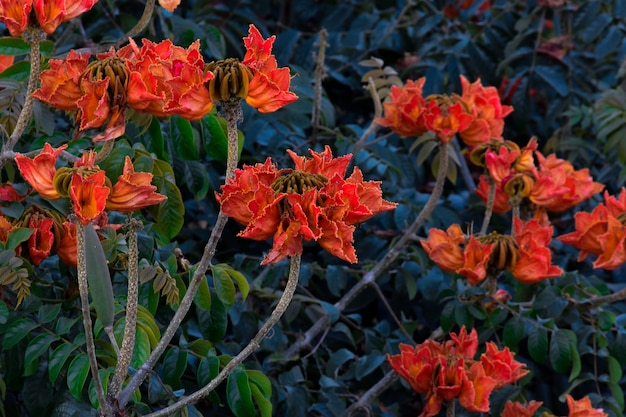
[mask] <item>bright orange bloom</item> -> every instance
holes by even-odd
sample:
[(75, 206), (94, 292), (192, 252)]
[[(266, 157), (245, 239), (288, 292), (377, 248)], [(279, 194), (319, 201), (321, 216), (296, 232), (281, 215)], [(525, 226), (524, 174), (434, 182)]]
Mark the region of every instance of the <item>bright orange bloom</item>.
[(29, 252), (29, 258), (32, 264), (38, 266), (43, 260), (49, 256), (54, 242), (54, 234), (52, 233), (53, 219), (44, 216), (38, 213), (31, 215), (28, 228), (34, 230), (28, 240), (27, 245)]
[(31, 159), (19, 153), (16, 153), (15, 160), (19, 170), (23, 178), (44, 198), (52, 200), (62, 198), (55, 189), (53, 183), (53, 178), (56, 172), (56, 163), (59, 155), (68, 145), (63, 145), (56, 149), (52, 148), (50, 144), (46, 143), (42, 151), (35, 157)]
[(49, 61), (50, 69), (43, 71), (40, 75), (41, 87), (33, 93), (33, 97), (41, 101), (43, 101), (56, 108), (67, 111), (76, 110), (78, 100), (83, 94), (80, 85), (80, 80), (87, 67), (89, 58), (89, 54), (79, 54), (71, 49), (65, 60), (52, 59)]
[(159, 0), (159, 5), (164, 8), (170, 12), (173, 12), (180, 4), (181, 0)]
[(592, 408), (591, 402), (589, 397), (585, 397), (579, 400), (575, 400), (571, 395), (567, 394), (566, 396), (567, 402), (569, 408), (569, 412), (568, 417), (608, 417), (608, 414), (604, 412), (601, 408), (596, 409)]
[(235, 179), (229, 179), (222, 189), (222, 194), (216, 196), (226, 214), (246, 226), (239, 236), (261, 241), (274, 236), (273, 247), (263, 260), (263, 264), (273, 263), (302, 252), (302, 241), (315, 240), (326, 250), (339, 258), (353, 263), (357, 261), (353, 245), (354, 224), (362, 222), (381, 212), (394, 209), (396, 205), (383, 199), (379, 181), (364, 181), (360, 170), (356, 167), (351, 176), (344, 179), (351, 155), (334, 158), (328, 145), (322, 153), (310, 151), (312, 159), (297, 156), (292, 152), (288, 152), (297, 167), (293, 170), (279, 170), (267, 159), (265, 163), (237, 170)]
[[(493, 212), (498, 214), (505, 213), (511, 210), (510, 197), (501, 187), (496, 185), (496, 190), (493, 208)], [(486, 175), (482, 174), (479, 179), (479, 182), (475, 191), (478, 196), (485, 202), (487, 201), (489, 193), (489, 181)]]
[(15, 56), (9, 55), (1, 55), (0, 53), (0, 72), (1, 74), (4, 70), (13, 65)]
[(409, 79), (404, 86), (400, 87), (393, 85), (389, 95), (390, 100), (383, 103), (384, 111), (384, 117), (375, 119), (376, 123), (389, 128), (400, 135), (409, 137), (421, 135), (427, 131), (423, 115), (425, 103), (422, 93), (423, 87), (426, 79), (423, 77), (415, 81)]
[(470, 236), (464, 249), (464, 265), (455, 272), (467, 278), (471, 285), (477, 285), (485, 279), (487, 275), (487, 269), (489, 265), (490, 256), (493, 249), (493, 245), (488, 243), (482, 243), (473, 236)]
[(36, 17), (40, 27), (48, 34), (53, 33), (60, 24), (76, 17), (91, 9), (98, 0), (33, 0), (32, 2)]
[(502, 105), (497, 89), (494, 87), (484, 87), (479, 79), (470, 84), (468, 80), (461, 74), (462, 93), (461, 98), (468, 106), (474, 117), (473, 121), (467, 128), (460, 132), (461, 139), (469, 146), (473, 146), (488, 142), (493, 138), (501, 138), (504, 127), (504, 118), (514, 110), (511, 106)]
[(110, 192), (109, 188), (105, 186), (105, 172), (99, 170), (94, 173), (84, 172), (86, 173), (77, 172), (73, 173), (69, 190), (70, 197), (73, 203), (73, 210), (83, 224), (85, 225), (97, 218), (103, 213), (107, 198)]
[(26, 195), (22, 195), (18, 194), (16, 190), (12, 184), (10, 182), (0, 185), (0, 202), (4, 201), (6, 202), (23, 201), (26, 197)]
[(0, 0), (0, 21), (2, 21), (8, 29), (11, 36), (18, 37), (22, 35), (29, 23), (29, 18), (32, 8), (32, 0)]
[(391, 366), (401, 377), (405, 379), (416, 392), (420, 394), (426, 394), (432, 389), (431, 385), (432, 381), (431, 375), (434, 370), (435, 359), (441, 355), (443, 351), (440, 344), (431, 340), (428, 340), (414, 348), (406, 344), (400, 344), (400, 354), (396, 355), (391, 355), (387, 354), (387, 358)]
[(60, 236), (57, 236), (57, 241), (56, 252), (62, 262), (69, 266), (76, 267), (77, 265), (76, 223), (66, 221), (64, 222), (60, 231)]
[(458, 133), (468, 129), (474, 119), (473, 115), (467, 113), (464, 104), (457, 100), (451, 100), (450, 104), (449, 102), (438, 103), (435, 99), (427, 102), (424, 114), (424, 119), (427, 129), (435, 133), (442, 142), (447, 143)]
[(485, 370), (485, 374), (493, 378), (496, 382), (495, 389), (499, 389), (507, 385), (514, 383), (530, 372), (525, 368), (525, 364), (514, 360), (514, 353), (510, 351), (507, 346), (502, 350), (498, 350), (497, 346), (492, 342), (487, 342), (486, 347), (486, 352), (481, 355), (480, 359), (482, 366)]
[(462, 390), (459, 396), (459, 401), (460, 405), (469, 411), (487, 413), (490, 409), (489, 397), (494, 389), (498, 389), (497, 381), (491, 376), (487, 375), (481, 363), (475, 361), (471, 366), (463, 375)]
[(533, 284), (549, 278), (560, 276), (564, 273), (561, 268), (551, 264), (551, 251), (548, 247), (552, 239), (553, 231), (552, 226), (542, 227), (537, 219), (533, 219), (525, 223), (520, 218), (514, 218), (514, 228), (520, 256), (511, 272), (515, 278), (521, 282), (528, 284)]
[(294, 93), (289, 91), (291, 75), (288, 67), (278, 68), (276, 58), (271, 52), (276, 36), (274, 35), (265, 40), (257, 28), (252, 23), (249, 27), (249, 36), (243, 38), (246, 51), (242, 64), (246, 65), (252, 70), (254, 75), (249, 85), (248, 94), (245, 100), (251, 106), (263, 113), (273, 112), (298, 99)]
[(131, 212), (160, 203), (167, 198), (166, 196), (156, 193), (156, 187), (150, 184), (153, 177), (152, 173), (142, 172), (135, 173), (131, 158), (126, 156), (123, 172), (119, 177), (118, 181), (113, 187), (110, 195), (106, 202), (106, 209), (122, 212)]
[(444, 352), (451, 353), (468, 358), (474, 358), (478, 349), (478, 335), (476, 329), (472, 329), (468, 335), (465, 325), (460, 330), (458, 335), (452, 331), (449, 335), (451, 340), (445, 342), (444, 347)]
[(541, 406), (544, 402), (532, 401), (526, 404), (522, 404), (518, 402), (513, 402), (509, 400), (505, 405), (503, 412), (501, 413), (501, 417), (533, 417), (535, 413)]
[(15, 228), (15, 226), (9, 222), (5, 216), (0, 214), (0, 242), (5, 243), (7, 242), (8, 236), (11, 231)]

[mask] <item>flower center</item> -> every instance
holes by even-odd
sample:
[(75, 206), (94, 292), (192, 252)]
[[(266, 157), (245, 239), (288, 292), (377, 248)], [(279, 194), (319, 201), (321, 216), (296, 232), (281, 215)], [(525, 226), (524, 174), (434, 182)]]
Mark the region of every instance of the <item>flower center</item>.
[(494, 232), (488, 235), (477, 237), (478, 241), (484, 244), (493, 244), (493, 247), (488, 266), (488, 270), (498, 271), (499, 272), (508, 269), (510, 270), (516, 266), (520, 256), (518, 244), (512, 236), (508, 235), (504, 235)]
[(231, 99), (245, 99), (248, 95), (248, 90), (250, 81), (253, 77), (252, 71), (245, 65), (241, 63), (235, 57), (217, 61), (207, 64), (206, 70), (213, 73), (214, 77), (205, 84), (209, 90), (212, 101), (227, 101)]
[(274, 180), (271, 185), (271, 188), (278, 193), (287, 193), (302, 194), (308, 190), (315, 188), (320, 189), (324, 187), (328, 181), (326, 177), (320, 174), (315, 174), (299, 171), (292, 171), (287, 174), (279, 177)]
[[(61, 197), (65, 198), (69, 197), (69, 190), (71, 183), (72, 177), (76, 172), (83, 177), (88, 177), (100, 171), (100, 169), (96, 167), (91, 167), (83, 166), (81, 167), (62, 167), (57, 170), (53, 178), (53, 185), (56, 191)], [(112, 189), (112, 184), (108, 177), (105, 177), (105, 184), (108, 188)]]
[(130, 71), (125, 63), (125, 59), (117, 57), (109, 57), (102, 60), (98, 60), (91, 63), (82, 75), (90, 81), (98, 81), (103, 80), (108, 77), (109, 79), (108, 89), (107, 91), (111, 105), (116, 105), (123, 106), (126, 102), (126, 90), (130, 76)]

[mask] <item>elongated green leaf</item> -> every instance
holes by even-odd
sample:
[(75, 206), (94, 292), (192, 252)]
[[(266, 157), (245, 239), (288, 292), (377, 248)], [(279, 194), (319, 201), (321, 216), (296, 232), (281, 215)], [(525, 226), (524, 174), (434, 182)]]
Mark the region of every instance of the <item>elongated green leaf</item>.
[(59, 340), (59, 336), (47, 333), (43, 333), (31, 340), (26, 349), (24, 356), (24, 366), (25, 368), (24, 375), (27, 376), (34, 374), (37, 369), (39, 362), (39, 358), (47, 352), (52, 343)]
[(198, 160), (198, 152), (195, 138), (195, 134), (190, 122), (187, 120), (179, 116), (175, 116), (172, 118), (175, 123), (178, 133), (179, 134), (174, 135), (174, 147), (177, 153), (177, 155), (184, 159), (196, 161)]
[(206, 115), (202, 120), (205, 133), (204, 138), (204, 144), (207, 155), (213, 159), (220, 161), (226, 161), (228, 152), (227, 153), (228, 144), (226, 124), (226, 121), (213, 112)]
[(44, 304), (39, 308), (38, 315), (38, 321), (42, 324), (50, 322), (56, 319), (59, 314), (61, 310), (61, 304)]
[(74, 351), (76, 347), (72, 344), (68, 343), (63, 343), (56, 348), (52, 353), (49, 360), (48, 367), (49, 379), (52, 384), (55, 382), (67, 360)]
[(241, 273), (229, 267), (225, 270), (231, 278), (236, 282), (242, 295), (242, 299), (245, 300), (247, 297), (250, 288), (249, 283), (245, 276)]
[(169, 160), (167, 153), (165, 151), (164, 140), (160, 120), (155, 116), (153, 116), (148, 131), (151, 141), (151, 150), (156, 154), (158, 158), (165, 161)]
[(570, 339), (566, 333), (559, 329), (555, 329), (551, 336), (549, 352), (550, 358), (550, 362), (554, 370), (561, 373), (565, 373), (569, 370), (571, 362), (571, 344)]
[[(5, 55), (25, 55), (31, 52), (31, 46), (21, 38), (9, 37), (2, 37), (0, 40), (0, 54)], [(40, 44), (40, 52), (46, 55), (50, 55), (53, 51), (54, 45), (51, 41), (42, 41)]]
[(188, 352), (175, 346), (167, 351), (163, 361), (163, 377), (164, 381), (175, 389), (181, 388), (181, 378), (187, 366)]
[(184, 215), (185, 209), (181, 193), (176, 184), (174, 174), (170, 165), (162, 160), (155, 160), (153, 173), (155, 176), (155, 183), (159, 193), (166, 195), (168, 198), (157, 206), (153, 206), (150, 210), (156, 221), (152, 229), (169, 241), (178, 234), (184, 223)]
[(26, 61), (20, 61), (5, 69), (5, 70), (0, 73), (0, 79), (8, 79), (19, 82), (27, 80), (30, 72), (30, 62)]
[(528, 350), (531, 357), (536, 361), (541, 364), (543, 363), (547, 355), (548, 351), (548, 337), (547, 330), (542, 326), (533, 326), (529, 333), (527, 342), (528, 346)]
[(18, 343), (27, 336), (28, 336), (29, 332), (36, 328), (39, 325), (31, 319), (19, 319), (9, 325), (8, 328), (4, 334), (2, 342), (2, 349), (5, 350), (10, 349)]
[(232, 412), (238, 417), (255, 417), (255, 412), (252, 400), (252, 395), (248, 377), (245, 371), (236, 367), (228, 377), (226, 392), (228, 405)]
[(503, 335), (505, 345), (512, 348), (515, 348), (523, 338), (525, 334), (525, 320), (519, 316), (515, 316), (508, 321), (504, 328)]
[(67, 376), (67, 385), (72, 395), (79, 401), (82, 399), (82, 392), (88, 375), (90, 371), (89, 362), (88, 357), (86, 353), (81, 353), (73, 359), (69, 366)]
[(139, 368), (145, 361), (148, 357), (151, 351), (150, 346), (150, 339), (144, 327), (138, 324), (136, 333), (136, 337), (135, 346), (133, 352), (133, 356), (131, 360), (131, 366), (134, 368)]
[(29, 228), (23, 228), (19, 227), (21, 228), (16, 228), (12, 230), (9, 234), (6, 242), (6, 246), (5, 246), (7, 250), (14, 250), (22, 243), (28, 240), (31, 235), (33, 234), (34, 230)]
[(211, 306), (211, 295), (206, 277), (200, 283), (198, 290), (194, 298), (194, 302), (197, 306), (206, 310), (210, 310)]
[(269, 398), (264, 396), (259, 387), (255, 384), (250, 384), (251, 393), (254, 400), (259, 410), (261, 417), (272, 417), (272, 404)]
[(225, 304), (229, 306), (233, 304), (234, 302), (236, 290), (233, 282), (230, 276), (221, 265), (214, 265), (211, 269), (216, 294), (221, 301)]
[(84, 227), (85, 235), (86, 259), (86, 266), (89, 289), (96, 312), (97, 316), (100, 320), (105, 328), (113, 326), (114, 318), (114, 302), (112, 284), (107, 262), (104, 251), (97, 233), (94, 228), (93, 224), (89, 223)]

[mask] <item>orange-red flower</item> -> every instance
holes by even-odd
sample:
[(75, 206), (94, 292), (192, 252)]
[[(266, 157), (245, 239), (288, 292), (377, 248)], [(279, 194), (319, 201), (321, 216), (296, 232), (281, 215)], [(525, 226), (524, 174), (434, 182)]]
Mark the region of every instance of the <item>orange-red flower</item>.
[(29, 259), (33, 265), (38, 266), (43, 260), (49, 256), (54, 242), (54, 235), (52, 231), (53, 219), (37, 213), (30, 216), (28, 227), (34, 231), (28, 239), (27, 245), (29, 252)]
[(53, 183), (53, 179), (56, 172), (56, 163), (59, 155), (68, 145), (63, 145), (56, 149), (52, 148), (50, 144), (46, 143), (42, 151), (35, 157), (31, 159), (19, 153), (16, 153), (15, 160), (19, 170), (23, 178), (44, 198), (53, 200), (61, 197), (55, 189)]
[(242, 63), (252, 70), (254, 75), (249, 85), (248, 94), (245, 100), (251, 106), (263, 113), (273, 112), (298, 99), (294, 93), (289, 91), (291, 75), (288, 67), (278, 68), (276, 58), (271, 52), (276, 36), (274, 35), (265, 40), (257, 28), (252, 23), (249, 27), (249, 36), (243, 38), (246, 52)]
[(103, 212), (110, 190), (105, 184), (105, 172), (99, 170), (94, 173), (86, 172), (76, 172), (72, 174), (69, 192), (70, 197), (73, 203), (74, 212), (84, 225), (99, 217)]
[(56, 252), (62, 262), (69, 266), (76, 267), (77, 263), (76, 225), (75, 223), (67, 221), (63, 223), (62, 227), (59, 231), (59, 235), (57, 238)]
[(423, 115), (425, 103), (422, 94), (423, 87), (426, 79), (423, 77), (415, 81), (409, 79), (404, 86), (400, 87), (393, 85), (389, 95), (390, 100), (383, 103), (384, 113), (384, 117), (375, 119), (375, 122), (381, 125), (389, 128), (400, 135), (409, 137), (421, 135), (427, 131)]
[(496, 380), (491, 376), (487, 374), (481, 363), (475, 362), (463, 374), (462, 389), (459, 396), (459, 401), (460, 405), (469, 411), (487, 413), (490, 409), (489, 398), (494, 389), (499, 388)]
[(594, 409), (592, 406), (589, 397), (585, 397), (579, 400), (575, 400), (571, 395), (567, 394), (566, 397), (569, 410), (568, 417), (608, 417), (608, 414), (604, 412), (602, 408)]
[(487, 342), (486, 347), (486, 352), (481, 355), (480, 360), (486, 375), (491, 376), (496, 382), (495, 389), (499, 389), (507, 385), (514, 383), (530, 372), (525, 368), (525, 364), (514, 360), (514, 355), (507, 346), (503, 350), (499, 350), (494, 342)]
[(135, 172), (130, 157), (126, 156), (123, 172), (119, 177), (118, 181), (112, 188), (111, 193), (106, 202), (106, 209), (122, 212), (132, 212), (153, 205), (158, 204), (167, 198), (166, 196), (156, 193), (156, 187), (151, 184), (153, 174), (145, 172)]
[(4, 55), (0, 54), (0, 72), (1, 74), (4, 70), (13, 65), (15, 56), (9, 55)]
[(553, 228), (549, 226), (542, 227), (537, 219), (533, 219), (525, 223), (520, 218), (514, 218), (514, 228), (520, 256), (517, 262), (511, 271), (514, 277), (521, 282), (529, 284), (533, 284), (549, 278), (560, 276), (563, 272), (561, 268), (553, 265), (551, 259), (551, 251), (548, 247), (552, 239), (553, 232)]
[(0, 242), (5, 243), (7, 242), (8, 237), (10, 233), (15, 227), (12, 223), (9, 222), (5, 216), (0, 214)]
[(501, 413), (501, 417), (533, 417), (535, 413), (541, 406), (544, 402), (536, 401), (531, 401), (526, 404), (524, 404), (517, 402), (513, 402), (509, 400), (505, 405), (503, 412)]
[(414, 348), (406, 344), (399, 344), (400, 354), (396, 355), (391, 355), (387, 354), (387, 358), (392, 368), (403, 378), (404, 378), (415, 391), (420, 394), (427, 394), (432, 388), (431, 386), (432, 380), (431, 376), (434, 369), (435, 359), (442, 355), (443, 349), (440, 343), (428, 340)]
[(159, 0), (159, 5), (164, 8), (170, 12), (173, 12), (180, 4), (181, 0)]
[(310, 151), (312, 158), (308, 159), (288, 152), (297, 168), (280, 170), (274, 166), (268, 157), (265, 163), (248, 166), (236, 171), (235, 179), (230, 179), (222, 188), (222, 194), (215, 195), (222, 206), (223, 212), (246, 226), (239, 236), (261, 241), (274, 236), (273, 247), (263, 260), (263, 264), (273, 263), (302, 252), (302, 241), (316, 240), (325, 250), (338, 257), (353, 263), (357, 261), (353, 245), (354, 224), (362, 222), (379, 213), (393, 209), (397, 205), (383, 200), (379, 182), (364, 181), (360, 170), (356, 167), (351, 176), (344, 179), (351, 155), (334, 158), (328, 145), (322, 153)]
[(53, 33), (60, 24), (70, 20), (91, 9), (98, 0), (0, 0), (0, 19), (7, 27), (11, 35), (15, 37), (21, 36), (29, 24), (34, 24), (35, 22), (31, 20), (31, 11), (35, 12), (33, 14), (39, 27), (49, 34)]
[(443, 100), (438, 103), (437, 100), (427, 100), (426, 107), (424, 114), (424, 119), (427, 129), (435, 133), (442, 142), (447, 143), (458, 133), (468, 129), (474, 120), (474, 116), (468, 113), (466, 109), (466, 105), (456, 95), (456, 98)]
[[(501, 186), (495, 185), (495, 197), (493, 205), (493, 213), (505, 213), (511, 210), (512, 207), (510, 203), (510, 196), (503, 190)], [(479, 177), (479, 182), (475, 191), (478, 196), (485, 202), (488, 200), (490, 183), (488, 177), (484, 174)]]
[(0, 185), (0, 201), (12, 202), (17, 201), (23, 201), (26, 197), (26, 195), (19, 195), (14, 186), (10, 182), (5, 184)]
[(497, 89), (490, 86), (484, 87), (479, 79), (470, 84), (466, 78), (461, 75), (462, 93), (461, 98), (469, 108), (474, 117), (472, 123), (464, 130), (460, 132), (461, 139), (469, 146), (473, 146), (488, 142), (493, 138), (497, 139), (501, 138), (504, 127), (504, 118), (514, 110), (511, 106), (502, 105)]

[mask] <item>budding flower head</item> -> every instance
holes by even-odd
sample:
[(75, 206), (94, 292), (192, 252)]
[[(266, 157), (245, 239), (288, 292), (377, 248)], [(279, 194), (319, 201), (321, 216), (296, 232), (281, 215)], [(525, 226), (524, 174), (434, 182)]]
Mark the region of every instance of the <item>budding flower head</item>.
[(245, 99), (248, 95), (250, 81), (254, 77), (250, 68), (240, 62), (235, 57), (217, 61), (207, 64), (206, 70), (212, 72), (214, 77), (206, 83), (208, 89), (213, 102), (221, 102), (228, 101), (232, 99)]

